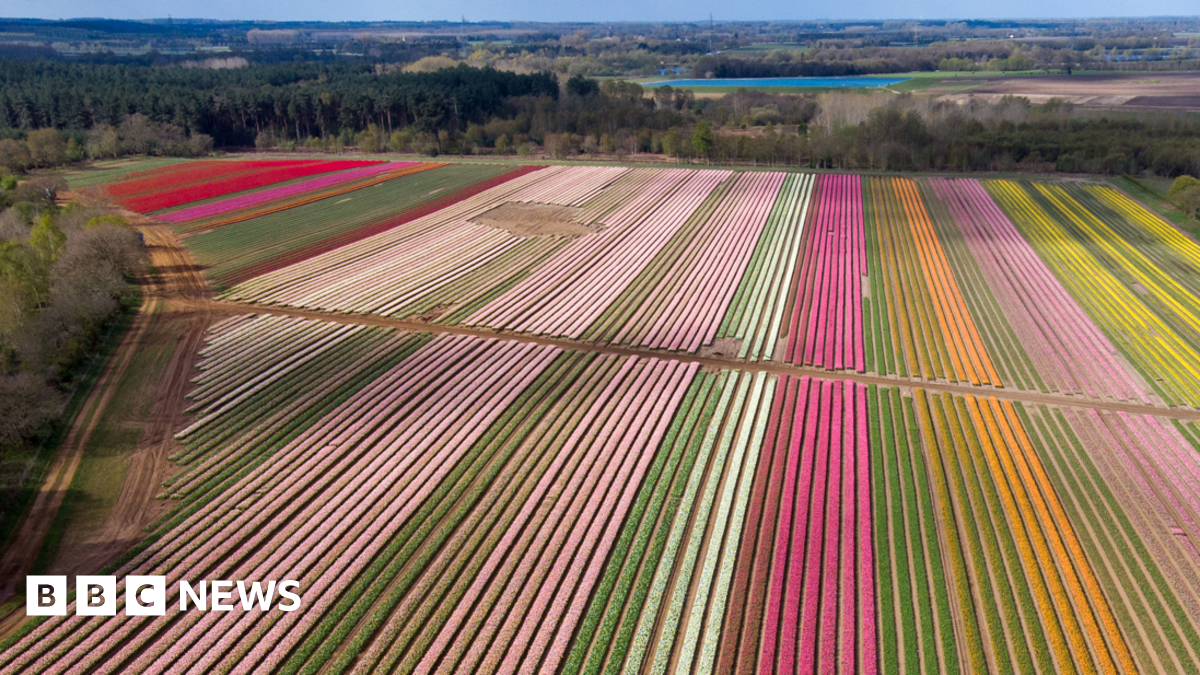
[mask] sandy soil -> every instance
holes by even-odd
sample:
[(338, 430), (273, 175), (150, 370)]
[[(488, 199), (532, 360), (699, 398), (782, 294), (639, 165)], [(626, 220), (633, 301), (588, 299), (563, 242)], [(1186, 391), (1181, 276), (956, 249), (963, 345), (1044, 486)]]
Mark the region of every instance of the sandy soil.
[(1200, 109), (1200, 73), (1150, 73), (1102, 75), (1087, 75), (1011, 78), (988, 81), (966, 93), (950, 94), (940, 97), (944, 100), (965, 100), (971, 97), (991, 101), (997, 100), (1006, 95), (1024, 96), (1034, 103), (1043, 103), (1054, 98), (1070, 101), (1080, 106), (1188, 109)]
[(595, 231), (591, 228), (571, 221), (580, 210), (576, 208), (534, 203), (507, 202), (474, 218), (473, 222), (505, 230), (521, 237), (560, 235), (575, 236)]
[(735, 338), (717, 338), (712, 345), (705, 346), (700, 349), (698, 354), (703, 357), (736, 357), (742, 346), (742, 340)]
[(452, 304), (441, 304), (421, 314), (411, 317), (412, 320), (424, 323), (429, 323), (435, 321), (454, 307)]
[(170, 507), (171, 502), (156, 499), (163, 481), (173, 467), (167, 459), (179, 449), (173, 433), (185, 424), (186, 394), (195, 371), (196, 356), (203, 343), (205, 332), (211, 321), (211, 312), (181, 307), (171, 300), (178, 298), (204, 298), (208, 296), (207, 284), (170, 229), (160, 225), (142, 225), (156, 278), (155, 289), (164, 304), (141, 344), (155, 338), (177, 340), (171, 359), (161, 377), (145, 394), (155, 401), (149, 419), (136, 421), (144, 425), (141, 443), (129, 458), (129, 468), (119, 496), (103, 527), (88, 536), (64, 540), (50, 571), (55, 574), (93, 573), (113, 561), (145, 535), (143, 529)]

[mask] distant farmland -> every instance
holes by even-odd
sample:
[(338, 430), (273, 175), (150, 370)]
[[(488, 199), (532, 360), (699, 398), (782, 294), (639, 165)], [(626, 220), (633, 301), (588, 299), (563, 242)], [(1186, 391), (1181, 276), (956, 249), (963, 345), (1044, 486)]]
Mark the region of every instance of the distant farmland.
[[(1178, 73), (1110, 74), (1083, 74), (1034, 77), (988, 78), (969, 88), (969, 93), (955, 93), (944, 97), (953, 100), (963, 100), (969, 95), (985, 100), (998, 100), (1004, 96), (1021, 96), (1038, 105), (1054, 98), (1081, 106), (1136, 109), (1200, 110), (1200, 74), (1183, 72)], [(942, 83), (960, 86), (969, 81), (971, 73), (963, 73), (957, 78), (946, 78)], [(936, 86), (927, 93), (939, 93)]]
[(221, 160), (112, 172), (86, 190), (167, 224), (218, 293), (186, 301), (224, 315), (209, 327), (163, 496), (170, 507), (114, 573), (167, 575), (169, 590), (178, 579), (299, 579), (306, 604), (297, 612), (181, 613), (173, 596), (164, 617), (56, 617), (30, 625), (0, 653), (2, 672), (599, 673), (1196, 673), (1200, 656), (1200, 244), (1108, 183), (647, 168), (398, 162), (262, 162)]

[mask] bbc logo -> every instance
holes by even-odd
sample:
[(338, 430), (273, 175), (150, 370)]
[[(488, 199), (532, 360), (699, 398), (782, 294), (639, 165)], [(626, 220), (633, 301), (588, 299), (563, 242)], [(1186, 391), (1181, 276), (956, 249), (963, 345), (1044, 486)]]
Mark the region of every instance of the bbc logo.
[[(275, 608), (285, 613), (301, 609), (303, 599), (295, 590), (301, 585), (296, 580), (241, 581), (219, 580), (192, 582), (181, 580), (171, 595), (178, 596), (179, 611), (232, 611), (240, 605), (243, 611), (269, 611)], [(79, 575), (75, 587), (75, 615), (80, 616), (115, 616), (117, 612), (118, 588), (117, 577)], [(125, 576), (125, 616), (164, 616), (166, 612), (167, 589), (165, 576)], [(27, 576), (26, 611), (28, 616), (63, 616), (67, 614), (68, 581), (66, 576)]]
[[(113, 576), (97, 576), (79, 575), (76, 579), (76, 598), (75, 615), (80, 616), (114, 616), (117, 612), (117, 578)], [(125, 616), (164, 616), (166, 609), (166, 578), (162, 576), (143, 576), (132, 575), (125, 577)], [(67, 614), (68, 585), (66, 576), (27, 576), (26, 610), (27, 616), (62, 616)]]

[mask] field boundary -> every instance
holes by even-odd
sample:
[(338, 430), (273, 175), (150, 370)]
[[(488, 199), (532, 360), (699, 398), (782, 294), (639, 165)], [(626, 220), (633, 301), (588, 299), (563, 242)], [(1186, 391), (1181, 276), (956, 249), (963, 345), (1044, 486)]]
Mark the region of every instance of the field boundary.
[(1188, 420), (1200, 420), (1200, 410), (1193, 409), (1109, 401), (1010, 389), (888, 376), (772, 362), (752, 362), (712, 355), (702, 355), (588, 342), (574, 339), (542, 336), (479, 327), (426, 323), (419, 320), (393, 318), (375, 315), (336, 313), (286, 307), (256, 305), (220, 300), (187, 300), (182, 303), (192, 309), (208, 309), (215, 314), (264, 314), (305, 318), (346, 324), (389, 327), (416, 332), (469, 335), (487, 338), (515, 340), (585, 352), (672, 359), (720, 369), (792, 375), (809, 375), (824, 379), (848, 380), (868, 384), (900, 387), (906, 389), (922, 388), (932, 391), (994, 396), (999, 399), (1089, 409), (1119, 411)]

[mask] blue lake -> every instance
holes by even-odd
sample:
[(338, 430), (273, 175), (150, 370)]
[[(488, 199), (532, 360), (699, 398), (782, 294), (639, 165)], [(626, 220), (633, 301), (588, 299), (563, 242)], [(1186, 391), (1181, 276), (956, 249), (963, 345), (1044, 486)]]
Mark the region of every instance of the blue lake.
[(668, 85), (675, 87), (844, 87), (882, 87), (906, 81), (911, 78), (895, 77), (873, 77), (853, 76), (851, 77), (809, 77), (787, 78), (752, 78), (667, 80), (644, 84), (648, 87)]

